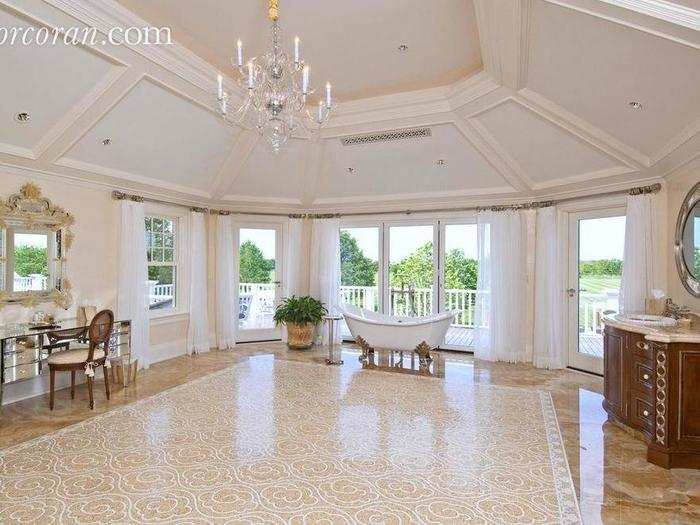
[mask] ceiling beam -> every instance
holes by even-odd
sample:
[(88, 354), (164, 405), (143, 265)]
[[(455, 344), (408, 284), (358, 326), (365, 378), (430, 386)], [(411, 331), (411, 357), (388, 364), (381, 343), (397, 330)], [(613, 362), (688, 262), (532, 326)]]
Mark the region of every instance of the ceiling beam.
[(210, 187), (209, 192), (212, 199), (219, 200), (224, 196), (231, 192), (236, 181), (240, 176), (247, 163), (250, 156), (260, 140), (260, 135), (254, 131), (250, 130), (241, 130), (228, 155), (215, 177)]
[(122, 66), (115, 66), (110, 71), (101, 81), (66, 114), (59, 121), (40, 141), (34, 150), (39, 162), (43, 164), (53, 164), (60, 158), (133, 89), (143, 77), (143, 72), (137, 68), (126, 68)]
[(529, 60), (529, 37), (530, 15), (532, 7), (532, 0), (474, 0), (482, 54), (482, 58), (486, 72), (490, 74), (496, 82), (512, 89), (517, 90), (525, 86), (527, 79), (527, 71)]
[(459, 116), (455, 116), (454, 124), (464, 137), (482, 156), (513, 188), (527, 195), (531, 193), (534, 185), (527, 176), (524, 171), (487, 130), (475, 119), (466, 119)]

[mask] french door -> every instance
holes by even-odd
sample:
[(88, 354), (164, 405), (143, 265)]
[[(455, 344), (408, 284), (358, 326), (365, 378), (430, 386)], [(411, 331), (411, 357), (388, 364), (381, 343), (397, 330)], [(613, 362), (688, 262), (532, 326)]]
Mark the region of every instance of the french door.
[(238, 334), (237, 341), (244, 342), (281, 339), (280, 329), (276, 327), (273, 318), (275, 309), (281, 300), (283, 267), (282, 229), (279, 225), (244, 223), (237, 229), (237, 250), (239, 265)]
[[(354, 223), (341, 227), (341, 277), (340, 302), (378, 312), (404, 317), (419, 317), (446, 311), (455, 311), (455, 321), (448, 332), (442, 347), (455, 350), (471, 350), (474, 324), (474, 309), (476, 298), (476, 224), (468, 221), (445, 221), (429, 219), (372, 223)], [(342, 330), (344, 338), (350, 338), (349, 330), (344, 325)]]
[(603, 315), (619, 312), (619, 297), (624, 249), (625, 215), (624, 208), (609, 209), (569, 214), (568, 257), (568, 287), (567, 291), (569, 316), (568, 327), (569, 366), (575, 368), (599, 374), (603, 374)]

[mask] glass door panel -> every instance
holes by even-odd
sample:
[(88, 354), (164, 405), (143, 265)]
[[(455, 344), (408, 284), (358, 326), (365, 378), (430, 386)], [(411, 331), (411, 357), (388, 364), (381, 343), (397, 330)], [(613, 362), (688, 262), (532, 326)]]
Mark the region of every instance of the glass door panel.
[(574, 215), (571, 222), (570, 241), (571, 264), (568, 294), (570, 303), (571, 318), (569, 362), (570, 366), (597, 373), (602, 373), (603, 347), (603, 315), (619, 312), (619, 298), (624, 248), (625, 225), (626, 217), (617, 213), (601, 214), (600, 212)]
[(241, 340), (246, 341), (279, 338), (280, 336), (273, 319), (275, 308), (280, 299), (279, 295), (281, 289), (278, 274), (279, 270), (280, 236), (279, 228), (261, 228), (239, 228), (239, 307), (238, 318)]
[(477, 278), (477, 224), (446, 224), (441, 226), (441, 263), (440, 268), (444, 271), (441, 278), (440, 297), (441, 311), (452, 311), (455, 315), (455, 319), (445, 338), (444, 347), (456, 350), (467, 350), (473, 348), (473, 334), (475, 314)]
[(436, 275), (436, 260), (434, 246), (434, 225), (401, 225), (388, 227), (388, 251), (389, 255), (388, 278), (388, 300), (389, 310), (392, 315), (412, 317), (430, 315), (433, 311), (435, 287), (434, 283)]

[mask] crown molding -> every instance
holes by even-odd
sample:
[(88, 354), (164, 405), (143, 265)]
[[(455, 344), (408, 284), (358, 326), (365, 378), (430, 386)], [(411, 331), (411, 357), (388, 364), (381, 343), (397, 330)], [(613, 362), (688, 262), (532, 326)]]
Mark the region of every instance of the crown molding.
[(101, 175), (107, 177), (139, 183), (147, 186), (160, 187), (179, 193), (201, 198), (209, 199), (210, 195), (207, 191), (177, 184), (166, 182), (162, 180), (131, 173), (69, 158), (63, 157), (55, 162), (54, 165), (75, 170)]
[[(640, 9), (633, 9), (631, 4), (636, 3), (631, 1), (629, 6), (624, 6), (613, 0), (540, 0), (550, 4), (565, 8), (643, 32), (700, 50), (700, 28), (690, 28), (683, 24), (677, 24), (666, 20), (659, 16), (654, 16), (650, 13), (642, 13)], [(687, 11), (694, 11), (680, 6)]]
[(675, 3), (659, 0), (599, 0), (603, 2), (630, 10), (677, 25), (689, 28), (696, 31), (700, 31), (700, 11)]

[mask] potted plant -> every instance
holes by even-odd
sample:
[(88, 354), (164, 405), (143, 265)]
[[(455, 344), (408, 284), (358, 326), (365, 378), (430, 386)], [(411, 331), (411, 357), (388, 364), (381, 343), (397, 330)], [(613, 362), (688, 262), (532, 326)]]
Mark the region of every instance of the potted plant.
[(326, 308), (322, 302), (309, 296), (299, 297), (293, 296), (284, 299), (282, 303), (277, 307), (274, 315), (274, 319), (277, 326), (283, 324), (287, 326), (288, 342), (288, 347), (295, 349), (306, 349), (311, 347), (313, 343), (315, 328), (321, 322), (323, 318), (328, 312)]

